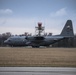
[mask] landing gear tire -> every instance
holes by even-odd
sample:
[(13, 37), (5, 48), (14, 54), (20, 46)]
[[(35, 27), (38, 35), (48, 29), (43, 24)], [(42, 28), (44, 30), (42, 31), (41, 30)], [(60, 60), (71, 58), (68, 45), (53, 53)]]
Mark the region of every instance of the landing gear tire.
[(32, 48), (39, 48), (39, 46), (32, 46)]
[(48, 48), (50, 48), (50, 46), (45, 46)]

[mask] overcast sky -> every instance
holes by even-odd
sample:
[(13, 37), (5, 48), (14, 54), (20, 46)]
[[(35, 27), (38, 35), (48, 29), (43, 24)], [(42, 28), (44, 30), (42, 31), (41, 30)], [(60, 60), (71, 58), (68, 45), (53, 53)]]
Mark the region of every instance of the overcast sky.
[(50, 33), (48, 32), (52, 32), (54, 34), (60, 34), (65, 24), (68, 19), (71, 19), (73, 23), (74, 33), (76, 33), (76, 0), (0, 0), (0, 34), (7, 32), (11, 32), (13, 34), (23, 34), (25, 32), (33, 33), (34, 35), (35, 31), (35, 25), (36, 27), (38, 22), (42, 22), (43, 26), (45, 26), (45, 32)]

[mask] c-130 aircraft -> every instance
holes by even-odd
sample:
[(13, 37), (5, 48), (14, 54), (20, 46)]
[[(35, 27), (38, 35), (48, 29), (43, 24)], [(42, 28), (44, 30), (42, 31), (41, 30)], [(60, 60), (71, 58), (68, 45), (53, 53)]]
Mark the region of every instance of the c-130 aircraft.
[[(14, 37), (11, 37), (4, 41), (4, 43), (9, 45), (12, 46), (28, 46), (37, 47), (44, 46), (49, 47), (50, 45), (55, 43), (61, 40), (68, 38), (74, 37), (73, 26), (72, 25), (72, 21), (71, 20), (67, 20), (67, 21), (60, 35), (44, 36), (41, 36), (39, 31), (39, 35), (37, 36), (23, 36), (19, 37), (21, 36), (17, 37), (18, 36)], [(15, 40), (15, 38), (16, 38), (16, 39)]]

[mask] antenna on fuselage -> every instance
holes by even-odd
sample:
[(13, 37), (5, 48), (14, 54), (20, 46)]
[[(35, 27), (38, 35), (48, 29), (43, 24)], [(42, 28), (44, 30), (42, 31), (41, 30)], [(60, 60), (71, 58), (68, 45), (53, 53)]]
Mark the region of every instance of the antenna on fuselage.
[(35, 28), (35, 35), (38, 36), (42, 36), (40, 35), (44, 34), (44, 31), (45, 27), (43, 27), (41, 22), (38, 22), (38, 26), (36, 27)]

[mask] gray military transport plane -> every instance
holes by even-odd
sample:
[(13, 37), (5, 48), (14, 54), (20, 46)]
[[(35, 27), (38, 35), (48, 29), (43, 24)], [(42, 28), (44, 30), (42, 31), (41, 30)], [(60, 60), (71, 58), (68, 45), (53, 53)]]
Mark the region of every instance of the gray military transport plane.
[[(32, 47), (49, 46), (52, 44), (61, 40), (65, 39), (65, 38), (71, 38), (71, 37), (74, 37), (74, 33), (73, 33), (73, 26), (72, 26), (72, 21), (71, 20), (67, 20), (67, 21), (60, 35), (53, 35), (53, 36), (23, 36), (23, 37), (18, 37), (17, 39), (16, 37), (11, 37), (7, 39), (6, 41), (3, 42), (8, 44), (8, 45), (15, 45), (18, 46), (18, 45), (24, 45), (24, 46), (32, 46)], [(15, 38), (16, 38), (16, 39)]]

